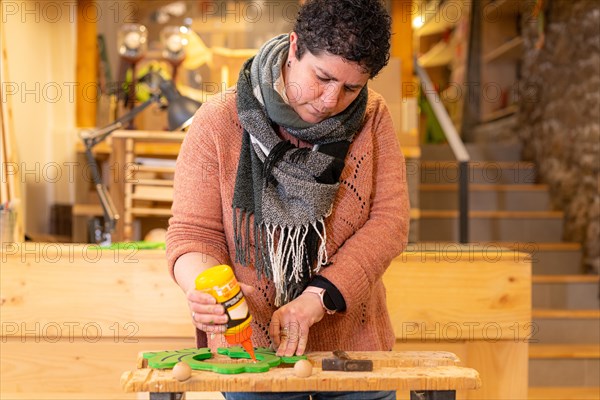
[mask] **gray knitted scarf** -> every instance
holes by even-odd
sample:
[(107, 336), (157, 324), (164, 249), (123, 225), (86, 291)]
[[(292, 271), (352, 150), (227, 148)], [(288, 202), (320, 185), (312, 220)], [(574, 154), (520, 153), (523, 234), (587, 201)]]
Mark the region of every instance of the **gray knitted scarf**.
[[(246, 266), (252, 263), (252, 246), (254, 251), (254, 263), (259, 279), (264, 275), (274, 282), (276, 293), (275, 305), (280, 306), (294, 299), (305, 289), (312, 275), (327, 263), (325, 218), (331, 213), (333, 200), (338, 188), (345, 157), (353, 137), (362, 125), (367, 103), (367, 88), (363, 88), (356, 100), (343, 112), (316, 124), (305, 123), (281, 97), (274, 88), (287, 58), (289, 43), (289, 35), (281, 35), (268, 41), (256, 55), (245, 63), (240, 73), (237, 88), (237, 108), (243, 131), (242, 145), (232, 204), (235, 239), (236, 261)], [(277, 126), (283, 127), (296, 138), (312, 144), (313, 148), (298, 148), (289, 142), (281, 139), (276, 132)], [(253, 223), (254, 247), (250, 239)]]

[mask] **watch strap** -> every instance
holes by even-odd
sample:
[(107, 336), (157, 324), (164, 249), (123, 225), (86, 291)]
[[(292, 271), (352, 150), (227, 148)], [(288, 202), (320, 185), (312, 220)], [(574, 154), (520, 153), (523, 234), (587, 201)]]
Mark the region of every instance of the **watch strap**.
[(314, 286), (322, 288), (326, 290), (324, 297), (324, 302), (325, 306), (329, 309), (333, 309), (339, 312), (344, 312), (346, 309), (346, 303), (343, 296), (336, 286), (332, 283), (326, 278), (321, 275), (315, 275), (311, 281), (310, 280), (309, 286)]
[(304, 293), (309, 293), (318, 296), (321, 303), (321, 305), (327, 314), (335, 314), (336, 310), (335, 309), (331, 309), (326, 306), (324, 300), (324, 298), (326, 294), (326, 290), (323, 288), (316, 287), (312, 286), (308, 286), (304, 291)]

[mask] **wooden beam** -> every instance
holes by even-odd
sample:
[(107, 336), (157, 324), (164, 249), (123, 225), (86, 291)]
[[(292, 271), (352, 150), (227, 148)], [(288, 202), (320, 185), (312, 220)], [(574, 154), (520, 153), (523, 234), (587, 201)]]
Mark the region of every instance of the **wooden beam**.
[(412, 90), (402, 90), (409, 87), (413, 84), (413, 44), (412, 21), (413, 16), (411, 12), (412, 8), (412, 0), (395, 0), (391, 2), (392, 30), (393, 33), (391, 41), (391, 56), (401, 59), (401, 86), (402, 93), (403, 97), (414, 97), (416, 91)]
[[(24, 223), (24, 200), (22, 197), (22, 186), (19, 158), (14, 127), (12, 108), (12, 95), (8, 95), (5, 91), (8, 86), (3, 85), (0, 89), (0, 126), (1, 139), (0, 166), (1, 173), (0, 200), (1, 204), (10, 204), (10, 208), (16, 215), (13, 237), (7, 241), (13, 240), (19, 242), (24, 241), (25, 224)], [(0, 59), (0, 82), (6, 83), (10, 83), (8, 68), (8, 57), (6, 33), (6, 27), (4, 23), (0, 23), (0, 48), (1, 52)]]
[[(98, 66), (97, 59), (97, 33), (96, 22), (85, 16), (84, 11), (95, 5), (95, 0), (78, 0), (77, 9), (77, 50), (76, 73), (76, 81), (78, 85), (76, 92), (76, 123), (78, 127), (96, 127), (97, 99), (97, 70)], [(94, 94), (92, 97), (90, 93)]]

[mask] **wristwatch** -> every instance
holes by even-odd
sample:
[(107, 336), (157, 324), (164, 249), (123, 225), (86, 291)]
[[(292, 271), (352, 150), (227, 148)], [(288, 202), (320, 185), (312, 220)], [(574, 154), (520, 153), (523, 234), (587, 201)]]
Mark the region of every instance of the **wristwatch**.
[(312, 286), (308, 286), (304, 291), (303, 293), (309, 293), (317, 295), (319, 297), (321, 304), (323, 308), (327, 314), (331, 315), (335, 314), (337, 310), (333, 309), (329, 309), (325, 304), (324, 299), (325, 293), (326, 295), (326, 290), (323, 288), (316, 287)]

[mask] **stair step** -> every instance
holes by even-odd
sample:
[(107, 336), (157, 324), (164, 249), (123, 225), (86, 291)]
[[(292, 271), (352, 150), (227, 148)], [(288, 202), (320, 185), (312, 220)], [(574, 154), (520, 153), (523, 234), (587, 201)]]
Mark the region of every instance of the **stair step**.
[[(469, 183), (474, 184), (531, 184), (536, 183), (536, 171), (534, 163), (521, 161), (497, 161), (493, 162), (485, 161), (474, 161), (469, 163), (468, 173)], [(459, 176), (458, 163), (454, 161), (422, 161), (420, 163), (420, 182), (424, 184), (440, 184), (459, 183)]]
[(599, 275), (534, 275), (532, 278), (533, 285), (532, 292), (532, 307), (535, 309), (552, 309), (575, 310), (579, 309), (590, 310), (596, 310), (600, 309), (599, 285), (600, 279)]
[[(498, 219), (505, 218), (517, 218), (540, 219), (555, 219), (559, 218), (562, 219), (564, 214), (562, 211), (504, 211), (491, 210), (487, 211), (469, 211), (469, 218), (475, 219), (476, 218), (494, 218)], [(420, 218), (428, 217), (445, 218), (457, 218), (460, 213), (456, 210), (426, 210), (420, 209)]]
[(589, 359), (600, 358), (600, 345), (596, 344), (531, 344), (529, 347), (529, 359), (553, 359), (558, 358)]
[[(534, 275), (532, 278), (533, 285), (532, 294), (532, 306), (536, 309), (558, 309), (558, 311), (569, 310), (580, 310), (597, 311), (600, 307), (599, 287), (600, 279), (599, 275)], [(552, 312), (558, 318), (566, 318), (562, 315), (558, 315)], [(576, 313), (574, 318), (579, 318), (582, 316)], [(537, 314), (538, 317), (543, 317), (544, 314)]]
[[(541, 243), (533, 242), (505, 242), (471, 241), (470, 243), (460, 246), (466, 246), (466, 251), (485, 251), (491, 253), (495, 253), (499, 252), (503, 249), (507, 249), (529, 255), (532, 263), (532, 273), (543, 275), (570, 275), (583, 274), (581, 244), (570, 242), (545, 242)], [(410, 251), (423, 251), (438, 252), (457, 251), (459, 248), (459, 244), (455, 242), (443, 241), (420, 241), (412, 240), (409, 245)], [(417, 220), (411, 220), (411, 224), (418, 224)], [(420, 212), (414, 214), (420, 218)]]
[(583, 273), (581, 244), (572, 242), (547, 242), (543, 243), (537, 242), (490, 242), (482, 245), (489, 246), (497, 246), (511, 249), (515, 251), (527, 253), (531, 255), (532, 267), (532, 272), (534, 275), (570, 275)]
[[(512, 240), (520, 242), (557, 242), (562, 239), (563, 221), (563, 213), (556, 211), (469, 211), (469, 239), (473, 242), (508, 241)], [(458, 241), (458, 211), (442, 210), (421, 210), (419, 222), (419, 240), (424, 241)]]
[(533, 309), (532, 312), (532, 318), (565, 319), (600, 319), (600, 310), (570, 310), (548, 309)]
[(600, 343), (600, 310), (594, 309), (580, 310), (532, 309), (532, 326), (531, 343), (547, 344), (554, 343), (568, 344), (587, 343)]
[[(517, 161), (521, 160), (522, 146), (517, 140), (511, 143), (465, 143), (466, 148), (472, 161), (477, 161), (483, 160), (498, 161)], [(421, 146), (421, 158), (425, 160), (450, 161), (454, 161), (455, 157), (449, 145), (445, 144), (425, 144)]]
[(536, 344), (530, 344), (529, 349), (529, 387), (554, 386), (571, 387), (575, 386), (584, 387), (600, 387), (600, 344), (548, 344), (544, 345)]
[[(469, 189), (469, 206), (471, 210), (504, 210), (525, 211), (550, 210), (550, 199), (547, 185), (522, 184), (518, 185), (502, 185), (470, 184)], [(459, 205), (458, 184), (421, 184), (419, 188), (419, 207), (424, 210), (431, 209), (458, 210)]]
[(532, 277), (532, 282), (535, 283), (596, 283), (600, 282), (600, 276), (596, 275), (538, 275)]
[(528, 399), (531, 400), (596, 400), (600, 399), (600, 387), (562, 387), (550, 386), (548, 387), (529, 387), (528, 392)]

